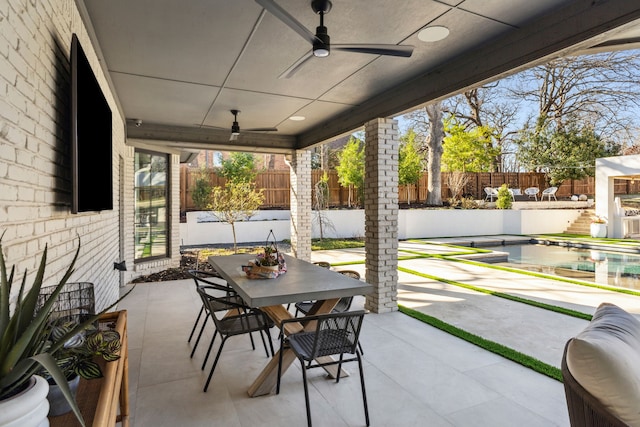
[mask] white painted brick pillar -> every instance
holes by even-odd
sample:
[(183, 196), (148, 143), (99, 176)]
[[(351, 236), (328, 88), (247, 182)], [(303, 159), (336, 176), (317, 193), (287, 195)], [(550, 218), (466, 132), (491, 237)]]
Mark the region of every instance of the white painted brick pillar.
[(312, 211), (311, 194), (312, 181), (311, 180), (311, 152), (307, 150), (296, 150), (288, 162), (290, 167), (290, 203), (291, 225), (291, 251), (295, 257), (307, 261), (311, 261), (311, 215)]
[(393, 119), (378, 118), (365, 124), (365, 180), (364, 187), (366, 270), (366, 282), (374, 286), (374, 292), (366, 297), (365, 308), (377, 313), (397, 311), (398, 251), (398, 122)]

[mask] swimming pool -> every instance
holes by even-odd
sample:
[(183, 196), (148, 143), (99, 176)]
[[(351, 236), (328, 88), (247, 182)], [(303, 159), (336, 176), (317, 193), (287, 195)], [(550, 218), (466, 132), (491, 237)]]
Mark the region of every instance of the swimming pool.
[(593, 282), (600, 284), (635, 289), (640, 289), (640, 255), (595, 250), (583, 249), (552, 245), (523, 244), (525, 245), (509, 245), (483, 248), (495, 251), (508, 253), (508, 262), (495, 264), (515, 267), (527, 270)]

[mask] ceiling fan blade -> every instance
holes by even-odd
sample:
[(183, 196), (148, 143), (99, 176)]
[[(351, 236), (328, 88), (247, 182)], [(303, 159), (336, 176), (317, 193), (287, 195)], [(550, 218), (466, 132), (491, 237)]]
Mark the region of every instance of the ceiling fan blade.
[(403, 46), (383, 44), (337, 44), (331, 45), (331, 49), (335, 50), (361, 53), (391, 56), (408, 57), (412, 55), (414, 48), (413, 46)]
[(216, 126), (201, 124), (194, 124), (194, 126), (198, 126), (199, 127), (213, 129), (224, 130), (228, 130), (228, 128), (224, 127), (220, 127)]
[(316, 39), (315, 34), (310, 31), (305, 27), (285, 10), (272, 0), (255, 0), (257, 3), (274, 16), (300, 35), (312, 45)]
[(313, 58), (313, 52), (314, 51), (310, 50), (287, 69), (278, 76), (278, 79), (287, 79), (293, 76), (309, 59)]
[(276, 128), (271, 127), (269, 128), (257, 128), (243, 129), (243, 131), (256, 132), (275, 132), (279, 130)]

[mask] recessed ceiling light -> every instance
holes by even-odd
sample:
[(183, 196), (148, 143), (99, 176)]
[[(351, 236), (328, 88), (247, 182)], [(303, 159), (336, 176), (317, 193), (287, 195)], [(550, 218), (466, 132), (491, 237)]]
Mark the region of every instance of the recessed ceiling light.
[(306, 117), (302, 116), (291, 116), (289, 119), (293, 121), (302, 121), (306, 119)]
[(431, 26), (425, 28), (418, 33), (418, 37), (420, 41), (427, 42), (434, 42), (442, 40), (450, 34), (449, 29), (443, 26)]

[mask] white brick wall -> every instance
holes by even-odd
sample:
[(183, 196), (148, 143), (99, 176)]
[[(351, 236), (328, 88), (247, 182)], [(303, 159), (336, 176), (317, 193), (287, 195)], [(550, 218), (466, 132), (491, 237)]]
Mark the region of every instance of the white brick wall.
[[(15, 264), (19, 281), (27, 268), (30, 283), (44, 248), (48, 246), (48, 264), (45, 277), (47, 285), (53, 285), (61, 278), (72, 259), (80, 236), (81, 246), (79, 258), (70, 281), (89, 281), (95, 284), (97, 309), (102, 309), (117, 298), (120, 285), (144, 271), (157, 271), (179, 262), (178, 157), (172, 156), (173, 182), (171, 192), (174, 202), (171, 212), (174, 223), (172, 227), (172, 259), (133, 266), (133, 221), (134, 217), (133, 166), (134, 148), (125, 145), (125, 124), (114, 97), (110, 90), (75, 2), (71, 0), (1, 0), (0, 5), (0, 234), (5, 233), (2, 242), (8, 265)], [(72, 32), (77, 34), (112, 110), (113, 122), (113, 176), (114, 210), (100, 213), (84, 213), (74, 215), (70, 213), (71, 191), (69, 113), (70, 85), (69, 57)], [(113, 269), (113, 261), (127, 260), (128, 273), (121, 274)]]
[(374, 285), (375, 291), (366, 297), (365, 308), (378, 313), (397, 311), (397, 283), (398, 277), (397, 266), (398, 244), (398, 125), (395, 119), (376, 119), (365, 124), (365, 218), (366, 282)]
[(292, 252), (296, 258), (311, 261), (311, 188), (312, 184), (311, 179), (311, 153), (307, 150), (299, 150), (294, 153), (293, 157), (289, 163), (291, 170), (290, 176), (291, 188), (290, 194), (291, 232), (291, 240)]

